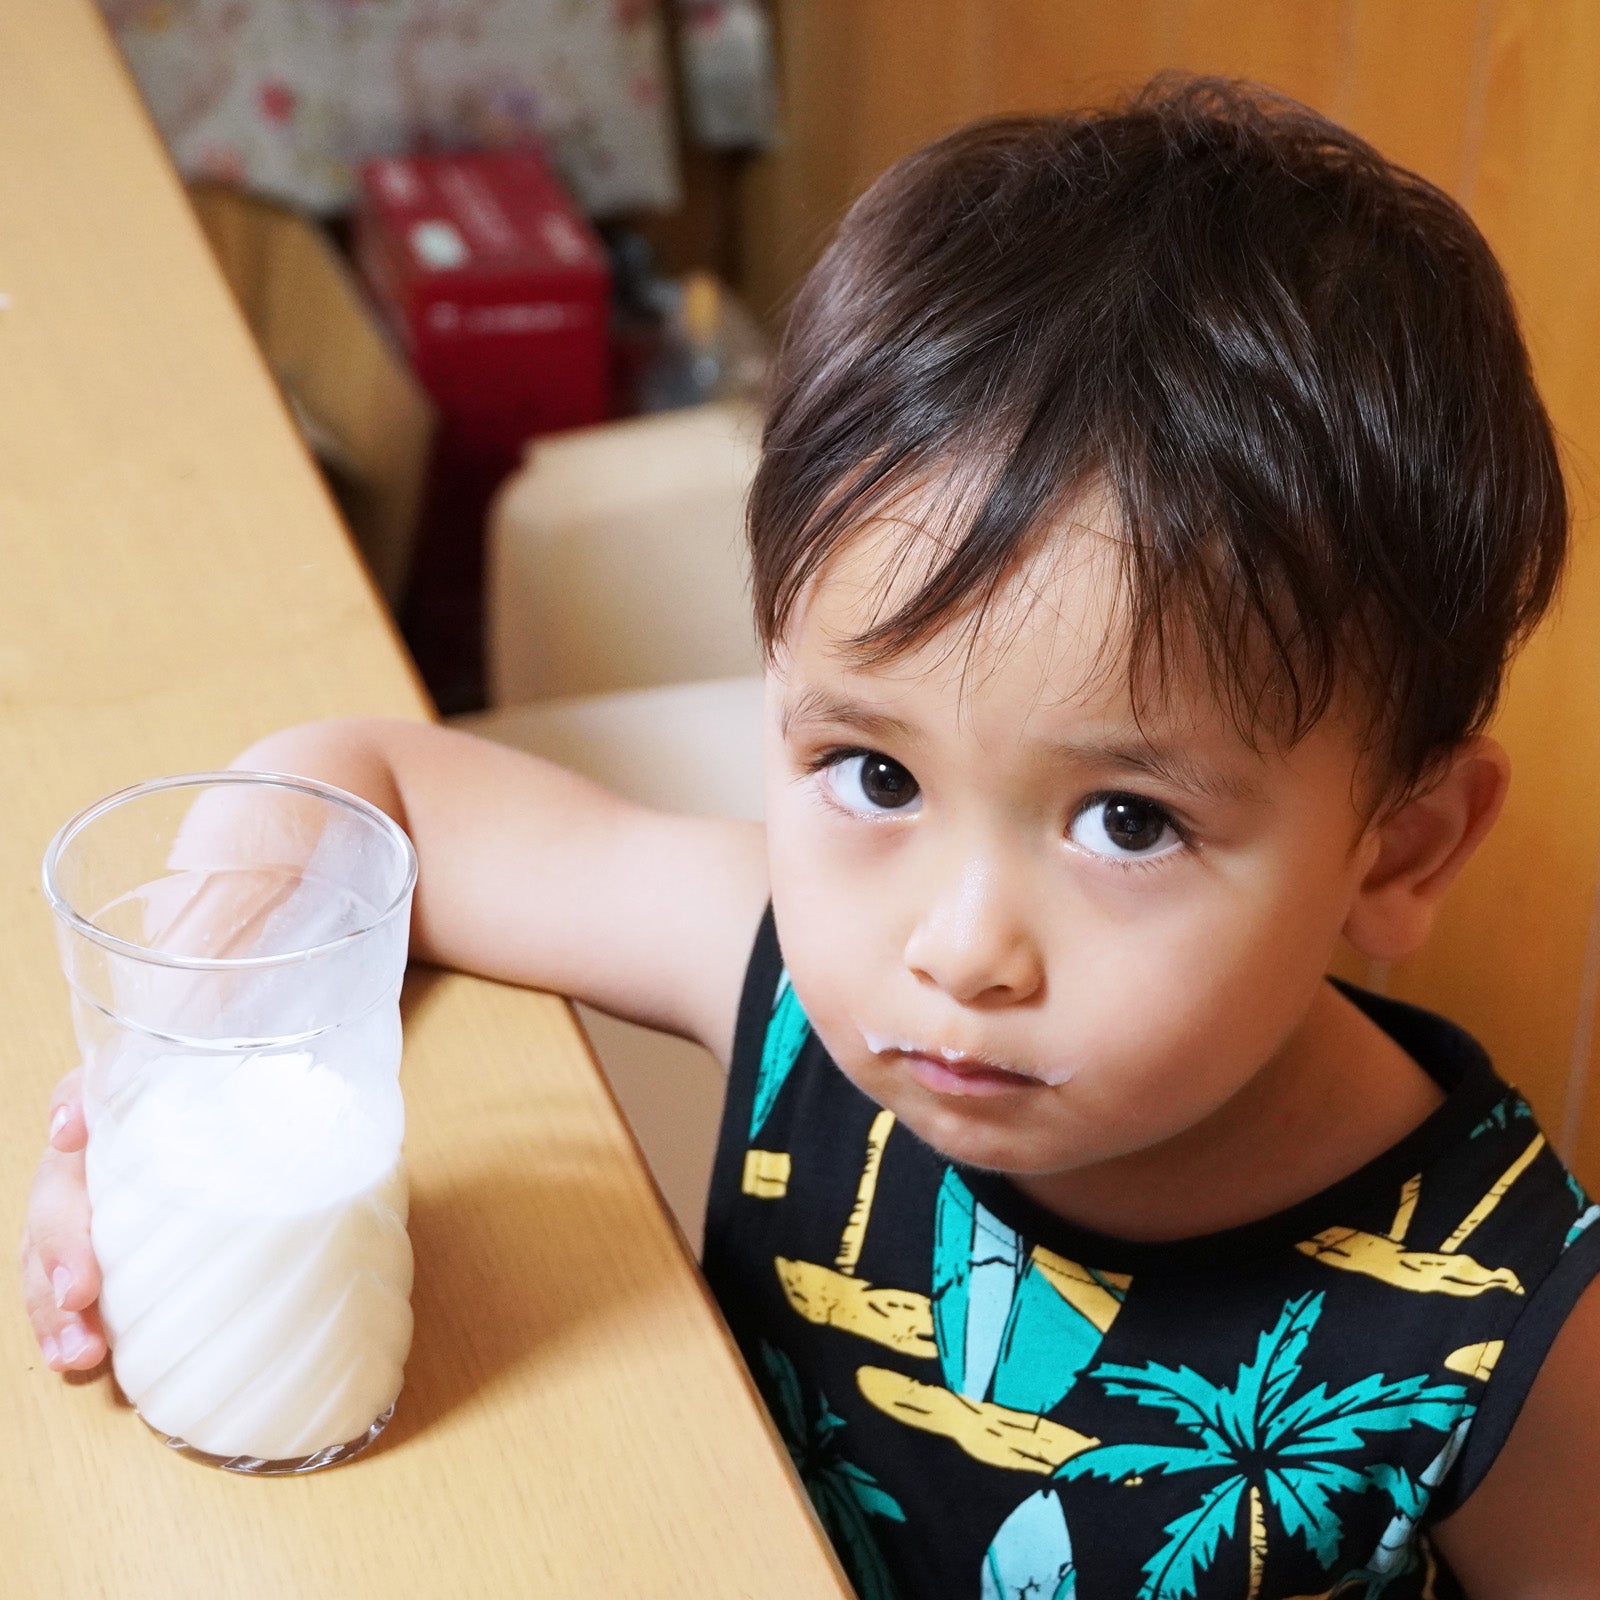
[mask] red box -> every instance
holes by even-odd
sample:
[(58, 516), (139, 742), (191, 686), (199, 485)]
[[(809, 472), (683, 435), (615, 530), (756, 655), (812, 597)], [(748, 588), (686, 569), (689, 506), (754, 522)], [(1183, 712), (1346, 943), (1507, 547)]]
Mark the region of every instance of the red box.
[(530, 435), (602, 421), (608, 414), (609, 267), (603, 247), (587, 221), (534, 148), (373, 159), (360, 170), (354, 253), (375, 297), (409, 352), (415, 369), (450, 426), (446, 431), (473, 453), (514, 456)]
[(610, 414), (609, 352), (610, 276), (606, 254), (596, 234), (535, 149), (373, 159), (360, 171), (354, 242), (356, 259), (382, 315), (391, 323), (438, 410), (438, 426), (411, 578), (400, 611), (401, 629), (441, 713), (472, 710), (483, 704), (482, 592), (484, 524), (493, 493), (516, 467), (529, 437), (602, 421)]

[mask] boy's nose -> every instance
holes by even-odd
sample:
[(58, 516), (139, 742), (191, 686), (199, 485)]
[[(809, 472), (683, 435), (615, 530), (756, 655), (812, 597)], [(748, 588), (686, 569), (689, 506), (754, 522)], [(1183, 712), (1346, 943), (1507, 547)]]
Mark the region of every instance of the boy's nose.
[(1008, 891), (991, 865), (975, 860), (963, 863), (947, 893), (937, 897), (919, 917), (906, 942), (903, 958), (909, 970), (922, 981), (933, 984), (963, 1005), (1001, 1005), (1018, 1003), (1033, 996), (1045, 982), (1042, 954), (1013, 888)]

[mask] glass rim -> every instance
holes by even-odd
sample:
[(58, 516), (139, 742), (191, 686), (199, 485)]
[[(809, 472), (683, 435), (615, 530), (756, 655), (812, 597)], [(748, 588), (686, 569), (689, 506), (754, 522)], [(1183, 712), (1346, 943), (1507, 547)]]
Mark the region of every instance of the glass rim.
[[(250, 770), (228, 769), (170, 775), (129, 785), (100, 798), (75, 814), (56, 831), (45, 851), (41, 871), (43, 892), (53, 914), (71, 931), (115, 954), (152, 965), (194, 971), (244, 971), (299, 964), (363, 940), (391, 921), (409, 903), (419, 870), (414, 848), (404, 830), (385, 811), (355, 794), (325, 782), (292, 774)], [(315, 945), (280, 954), (242, 957), (200, 957), (165, 954), (114, 935), (94, 924), (68, 900), (57, 882), (56, 868), (64, 851), (86, 827), (108, 812), (135, 799), (172, 789), (217, 787), (224, 785), (247, 785), (297, 791), (333, 803), (373, 824), (399, 848), (405, 868), (402, 884), (389, 903), (364, 926)]]

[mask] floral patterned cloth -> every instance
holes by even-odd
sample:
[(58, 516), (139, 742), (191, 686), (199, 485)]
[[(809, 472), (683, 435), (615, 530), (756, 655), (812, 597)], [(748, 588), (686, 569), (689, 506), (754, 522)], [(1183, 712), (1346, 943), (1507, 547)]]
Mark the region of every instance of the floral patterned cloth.
[(351, 197), (353, 164), (371, 155), (428, 147), (495, 146), (541, 138), (578, 199), (593, 215), (671, 207), (679, 195), (661, 25), (656, 0), (99, 0), (169, 146), (185, 176), (233, 182), (314, 211), (340, 209)]

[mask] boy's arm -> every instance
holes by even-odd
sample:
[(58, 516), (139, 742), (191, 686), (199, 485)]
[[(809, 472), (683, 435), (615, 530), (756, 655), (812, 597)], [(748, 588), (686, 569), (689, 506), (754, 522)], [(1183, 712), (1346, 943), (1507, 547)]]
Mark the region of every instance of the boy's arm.
[(438, 726), (391, 720), (350, 720), (306, 725), (271, 735), (240, 755), (234, 766), (312, 776), (357, 793), (393, 815), (411, 836), (420, 862), (412, 926), (413, 954), (429, 962), (574, 996), (611, 1013), (696, 1039), (727, 1060), (744, 969), (767, 892), (762, 830), (758, 824), (662, 814), (640, 808), (551, 763)]
[(1555, 1340), (1506, 1443), (1483, 1480), (1460, 1509), (1435, 1529), (1435, 1542), (1473, 1600), (1596, 1600), (1600, 1595), (1600, 1279), (1583, 1293)]
[[(760, 825), (664, 815), (641, 809), (552, 764), (449, 730), (407, 722), (355, 720), (303, 726), (272, 735), (240, 755), (236, 767), (309, 775), (358, 794), (395, 816), (414, 840), (420, 865), (413, 915), (413, 952), (425, 960), (582, 998), (607, 1011), (697, 1039), (728, 1060), (743, 974), (768, 889)], [(94, 1304), (101, 1283), (90, 1245), (83, 1153), (86, 1131), (74, 1073), (56, 1087), (47, 1149), (34, 1180), (22, 1243), (21, 1270), (29, 1316), (50, 1366), (83, 1371), (104, 1359), (105, 1340)]]

